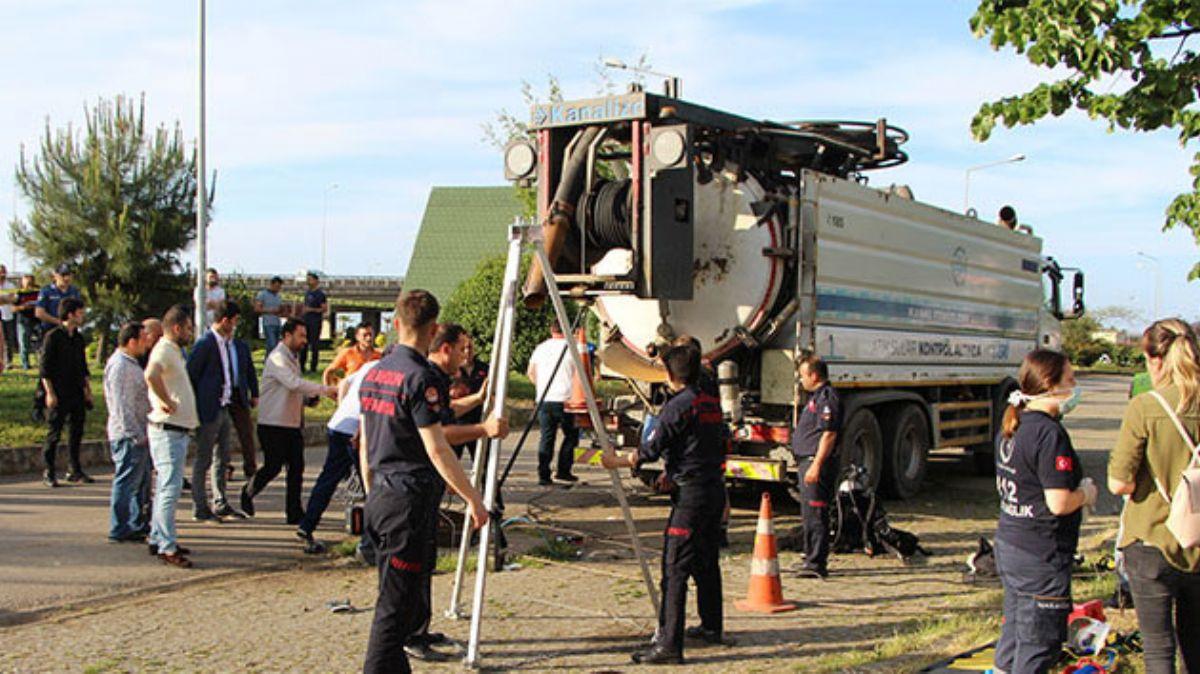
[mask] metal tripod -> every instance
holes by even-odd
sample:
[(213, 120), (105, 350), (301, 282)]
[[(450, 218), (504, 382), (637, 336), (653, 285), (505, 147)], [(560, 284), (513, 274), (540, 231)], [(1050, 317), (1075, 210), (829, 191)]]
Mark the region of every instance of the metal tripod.
[[(485, 414), (500, 417), (504, 412), (514, 332), (522, 246), (527, 243), (537, 244), (538, 229), (527, 221), (518, 218), (509, 230), (509, 244), (493, 344), (493, 355), (485, 400)], [(479, 546), (468, 648), (464, 661), (468, 667), (479, 667), (479, 645), (488, 565), (486, 561), (494, 530), (501, 524), (492, 517), (479, 533)], [(485, 507), (492, 513), (498, 501), (498, 478), (501, 444), (500, 439), (485, 439), (478, 441), (474, 457), (473, 480), (475, 487), (483, 489)], [(617, 470), (609, 470), (612, 488), (621, 510), (656, 617), (659, 609), (658, 597)], [(536, 260), (543, 271), (556, 318), (565, 335), (571, 335), (569, 320), (548, 260), (541, 245), (533, 245)], [(461, 619), (460, 598), (472, 533), (470, 525), (464, 526), (447, 617)], [(598, 404), (590, 387), (584, 387), (589, 417), (602, 449), (612, 450), (611, 440), (603, 424)], [(567, 338), (567, 351), (577, 372), (585, 372), (575, 340)]]

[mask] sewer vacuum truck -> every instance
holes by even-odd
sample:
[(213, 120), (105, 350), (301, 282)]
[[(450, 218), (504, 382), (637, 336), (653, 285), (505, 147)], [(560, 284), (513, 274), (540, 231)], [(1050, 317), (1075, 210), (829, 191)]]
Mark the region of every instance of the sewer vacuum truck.
[[(981, 470), (992, 470), (992, 441), (1022, 357), (1034, 347), (1060, 347), (1059, 321), (1083, 314), (1084, 276), (1044, 254), (1040, 238), (917, 201), (907, 188), (868, 186), (867, 172), (902, 164), (907, 133), (886, 123), (834, 121), (774, 122), (751, 119), (634, 88), (622, 95), (533, 106), (530, 139), (509, 143), (504, 152), (506, 178), (535, 187), (544, 248), (562, 293), (588, 304), (602, 327), (596, 351), (605, 373), (627, 379), (648, 406), (650, 385), (666, 380), (654, 353), (680, 334), (697, 338), (717, 374), (722, 408), (735, 433), (726, 471), (729, 479), (797, 484), (789, 435), (805, 399), (794, 365), (801, 354), (815, 352), (825, 359), (845, 407), (839, 454), (843, 463), (865, 466), (873, 485), (896, 497), (909, 498), (920, 489), (931, 450), (963, 447)], [(524, 284), (525, 302), (534, 307), (546, 299), (542, 270), (533, 265)], [(639, 440), (636, 428), (622, 427), (616, 436), (632, 447)], [(612, 420), (633, 416), (610, 406)]]

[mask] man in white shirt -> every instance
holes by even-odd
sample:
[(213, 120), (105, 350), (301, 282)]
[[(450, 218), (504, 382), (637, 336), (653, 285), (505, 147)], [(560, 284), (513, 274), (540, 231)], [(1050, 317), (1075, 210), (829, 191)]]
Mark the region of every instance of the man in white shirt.
[(243, 488), (240, 502), (243, 511), (252, 517), (255, 513), (253, 498), (287, 466), (285, 501), (286, 522), (291, 525), (299, 525), (304, 514), (301, 497), (304, 467), (303, 410), (306, 403), (315, 403), (317, 396), (336, 398), (338, 389), (305, 380), (302, 376), (299, 355), (305, 348), (308, 336), (306, 326), (296, 319), (290, 319), (283, 325), (280, 343), (269, 356), (261, 378), (257, 433), (264, 456), (264, 464)]
[[(205, 310), (206, 326), (197, 326), (201, 329), (213, 325), (226, 300), (226, 291), (220, 284), (219, 272), (210, 267), (206, 272)], [(198, 289), (194, 293), (194, 300), (199, 302), (199, 293)]]
[(199, 423), (192, 386), (187, 373), (184, 349), (193, 340), (194, 328), (190, 313), (182, 305), (175, 305), (163, 316), (164, 337), (154, 346), (145, 373), (152, 410), (149, 414), (148, 434), (152, 458), (157, 477), (150, 541), (151, 550), (166, 564), (188, 569), (193, 565), (187, 558), (188, 551), (178, 545), (175, 523), (175, 508), (182, 489), (184, 463), (190, 433)]
[(557, 431), (562, 430), (563, 441), (560, 447), (554, 478), (571, 484), (579, 480), (571, 472), (574, 459), (574, 451), (579, 441), (579, 432), (574, 423), (573, 415), (564, 413), (564, 404), (571, 394), (571, 383), (575, 368), (572, 360), (566, 352), (567, 342), (557, 322), (552, 321), (550, 325), (550, 337), (536, 347), (530, 359), (526, 374), (535, 385), (537, 393), (536, 400), (541, 401), (538, 416), (540, 434), (538, 456), (538, 483), (543, 486), (552, 484), (550, 467)]
[(350, 475), (352, 470), (357, 471), (357, 448), (353, 440), (358, 433), (360, 413), (359, 392), (364, 376), (378, 364), (378, 360), (369, 362), (339, 384), (338, 405), (327, 425), (328, 450), (325, 462), (310, 495), (306, 509), (295, 534), (305, 545), (305, 552), (311, 554), (325, 552), (325, 545), (315, 539), (313, 535), (340, 482)]

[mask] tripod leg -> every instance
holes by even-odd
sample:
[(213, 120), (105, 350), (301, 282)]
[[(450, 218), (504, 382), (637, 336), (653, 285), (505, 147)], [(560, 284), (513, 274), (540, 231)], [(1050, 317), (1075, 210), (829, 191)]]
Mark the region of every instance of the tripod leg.
[[(627, 530), (639, 564), (647, 592), (657, 617), (660, 609), (657, 589), (653, 582), (649, 568), (623, 488), (616, 470), (609, 471), (615, 497), (620, 505)], [(590, 387), (584, 387), (584, 391), (589, 415), (595, 432), (602, 448), (606, 451), (613, 449), (611, 440), (600, 416), (598, 404)], [(544, 277), (559, 324), (564, 331), (569, 329), (566, 311), (553, 273), (546, 273)], [(568, 351), (577, 372), (585, 372), (575, 340), (566, 339)], [(542, 247), (534, 247), (534, 253), (542, 269), (552, 269)]]

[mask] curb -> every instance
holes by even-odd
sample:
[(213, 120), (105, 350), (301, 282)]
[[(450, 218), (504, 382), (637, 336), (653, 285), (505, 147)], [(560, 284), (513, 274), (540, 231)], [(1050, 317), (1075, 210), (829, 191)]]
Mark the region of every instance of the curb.
[[(41, 474), (43, 470), (42, 446), (8, 447), (0, 448), (0, 476), (6, 476), (32, 474)], [(107, 441), (99, 440), (85, 440), (80, 447), (80, 461), (83, 467), (113, 466)], [(307, 423), (303, 430), (305, 445), (325, 444), (325, 423)], [(66, 467), (65, 442), (59, 444), (59, 467)], [(234, 437), (232, 454), (235, 461), (240, 455), (240, 446)], [(193, 449), (189, 446), (189, 460)]]
[[(41, 445), (18, 447), (0, 447), (0, 476), (39, 474), (44, 470)], [(112, 462), (108, 442), (100, 440), (87, 440), (81, 443), (80, 452), (80, 462), (86, 468), (101, 466), (111, 468)], [(326, 444), (326, 426), (324, 422), (306, 424), (303, 430), (305, 446), (320, 445)], [(530, 419), (532, 410), (521, 408), (510, 408), (510, 426), (516, 428), (523, 427)], [(65, 466), (65, 443), (59, 443), (60, 466)], [(240, 448), (235, 437), (233, 441), (234, 447), (232, 452), (236, 461), (240, 454)], [(189, 446), (189, 460), (193, 449)]]
[[(69, 600), (61, 604), (44, 605), (23, 610), (9, 611), (0, 616), (0, 627), (10, 627), (40, 622), (58, 614), (69, 614), (102, 607), (107, 609), (115, 608), (117, 603), (173, 590), (218, 583), (233, 579), (251, 579), (256, 576), (301, 569), (305, 566), (303, 558), (271, 563), (248, 569), (244, 568), (215, 571), (201, 576), (168, 581), (116, 591), (77, 600)], [(324, 569), (337, 566), (342, 557), (310, 563), (313, 569)]]

